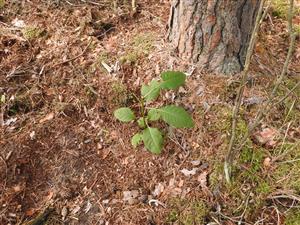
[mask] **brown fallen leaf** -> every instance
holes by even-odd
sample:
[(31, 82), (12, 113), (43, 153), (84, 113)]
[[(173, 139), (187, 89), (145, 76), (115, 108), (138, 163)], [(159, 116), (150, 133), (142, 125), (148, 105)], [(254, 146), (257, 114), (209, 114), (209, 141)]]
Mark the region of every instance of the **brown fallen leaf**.
[(271, 164), (272, 161), (270, 157), (266, 157), (263, 162), (264, 169), (265, 168), (267, 169), (270, 168)]
[(34, 215), (36, 211), (36, 209), (32, 208), (31, 208), (25, 211), (25, 213), (26, 216), (30, 216), (29, 217)]
[(54, 192), (53, 191), (49, 191), (48, 195), (46, 197), (45, 201), (47, 202), (51, 200), (54, 195)]
[(17, 185), (13, 187), (14, 192), (18, 192), (22, 191), (22, 187), (19, 185)]
[(272, 148), (276, 146), (277, 142), (274, 140), (277, 135), (278, 135), (278, 131), (273, 128), (265, 128), (261, 131), (257, 131), (259, 132), (254, 133), (254, 137), (257, 143), (262, 145), (266, 145), (268, 147)]
[(205, 171), (203, 172), (199, 175), (197, 179), (200, 184), (200, 185), (202, 188), (206, 188), (207, 186), (207, 177), (208, 173), (209, 172)]
[(54, 117), (54, 113), (53, 112), (46, 115), (46, 116), (39, 121), (39, 123), (44, 123), (44, 122), (52, 120)]

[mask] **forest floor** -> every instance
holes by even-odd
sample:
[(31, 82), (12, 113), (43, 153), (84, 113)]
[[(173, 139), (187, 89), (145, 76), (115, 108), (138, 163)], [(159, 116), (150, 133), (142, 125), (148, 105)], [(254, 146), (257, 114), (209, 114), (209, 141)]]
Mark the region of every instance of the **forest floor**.
[[(133, 15), (128, 5), (122, 5), (116, 10), (112, 8), (110, 1), (6, 1), (0, 1), (0, 224), (121, 224), (125, 225), (158, 224), (290, 224), (300, 224), (300, 88), (294, 88), (300, 77), (300, 44), (297, 36), (296, 50), (286, 76), (276, 94), (276, 102), (261, 124), (250, 137), (235, 163), (232, 184), (226, 184), (224, 180), (223, 167), (230, 131), (233, 103), (239, 83), (239, 76), (230, 77), (210, 74), (174, 56), (171, 46), (165, 40), (169, 8), (169, 1), (140, 0), (137, 14)], [(164, 93), (157, 104), (172, 103), (180, 104), (190, 111), (196, 124), (193, 129), (171, 129), (161, 126), (168, 135), (161, 155), (153, 155), (142, 147), (135, 149), (130, 144), (131, 137), (138, 129), (133, 123), (122, 124), (113, 117), (114, 110), (122, 106), (135, 106), (138, 102), (132, 97), (139, 94), (141, 84), (148, 82), (166, 70), (178, 70), (189, 74), (185, 87), (176, 92)], [(286, 21), (274, 8), (263, 22), (252, 62), (249, 81), (243, 99), (242, 111), (238, 121), (238, 140), (243, 135), (261, 105), (269, 96), (277, 76), (281, 71), (288, 50), (289, 40)], [(299, 24), (300, 19), (296, 17), (294, 22)]]

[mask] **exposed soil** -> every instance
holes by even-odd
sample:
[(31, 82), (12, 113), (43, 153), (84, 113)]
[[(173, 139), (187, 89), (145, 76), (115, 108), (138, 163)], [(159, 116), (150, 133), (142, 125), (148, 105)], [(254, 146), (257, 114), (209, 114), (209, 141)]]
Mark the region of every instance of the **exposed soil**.
[[(287, 99), (294, 105), (276, 105), (257, 132), (266, 127), (271, 127), (278, 132), (276, 143), (270, 147), (251, 138), (251, 148), (262, 153), (256, 172), (260, 180), (267, 180), (271, 190), (265, 193), (253, 191), (260, 183), (244, 177), (243, 171), (251, 170), (253, 162), (242, 161), (236, 172), (236, 180), (245, 180), (236, 187), (226, 187), (221, 169), (230, 130), (230, 119), (239, 77), (226, 77), (207, 73), (188, 63), (177, 58), (165, 38), (169, 7), (169, 1), (138, 1), (138, 11), (133, 15), (129, 5), (121, 4), (116, 11), (109, 1), (23, 1), (7, 1), (0, 11), (0, 94), (1, 98), (0, 131), (0, 224), (24, 224), (39, 216), (44, 216), (42, 224), (203, 224), (218, 221), (222, 224), (254, 224), (260, 220), (264, 221), (256, 224), (283, 224), (287, 215), (286, 210), (298, 206), (299, 199), (283, 198), (275, 199), (276, 193), (299, 195), (300, 190), (293, 186), (283, 186), (284, 179), (295, 179), (296, 183), (300, 181), (294, 174), (284, 174), (279, 178), (272, 177), (278, 167), (275, 162), (266, 168), (266, 159), (283, 155), (276, 152), (287, 142), (299, 150), (300, 124), (299, 91), (293, 90)], [(173, 103), (183, 105), (193, 116), (196, 126), (190, 130), (174, 130), (159, 124), (168, 137), (161, 155), (153, 155), (142, 147), (135, 149), (130, 144), (131, 137), (138, 129), (135, 124), (122, 124), (113, 117), (113, 111), (120, 106), (131, 106), (138, 112), (138, 103), (132, 95), (139, 95), (140, 85), (149, 81), (169, 68), (189, 73), (188, 82), (179, 92), (165, 93), (156, 104)], [(246, 89), (242, 118), (243, 124), (248, 124), (253, 120), (261, 99), (267, 99), (276, 76), (280, 73), (289, 44), (285, 20), (270, 15), (264, 22), (252, 64), (249, 85)], [(286, 78), (280, 89), (279, 98), (288, 93), (299, 79), (300, 69), (300, 45), (298, 36), (296, 50)], [(123, 194), (127, 191), (133, 191), (137, 196), (126, 201)], [(186, 176), (182, 170), (197, 168), (196, 175)], [(113, 71), (109, 73), (103, 64), (111, 67)], [(239, 217), (245, 208), (246, 213)]]

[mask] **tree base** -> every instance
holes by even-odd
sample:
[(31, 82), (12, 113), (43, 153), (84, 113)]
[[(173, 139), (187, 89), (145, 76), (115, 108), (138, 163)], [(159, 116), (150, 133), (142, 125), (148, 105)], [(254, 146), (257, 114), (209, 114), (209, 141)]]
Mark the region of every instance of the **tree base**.
[(214, 72), (228, 74), (234, 74), (239, 72), (243, 69), (246, 53), (255, 21), (256, 16), (260, 0), (237, 0), (233, 1), (223, 0), (173, 0), (169, 22), (169, 31), (168, 38), (173, 44), (179, 56), (186, 60), (190, 60), (204, 68)]

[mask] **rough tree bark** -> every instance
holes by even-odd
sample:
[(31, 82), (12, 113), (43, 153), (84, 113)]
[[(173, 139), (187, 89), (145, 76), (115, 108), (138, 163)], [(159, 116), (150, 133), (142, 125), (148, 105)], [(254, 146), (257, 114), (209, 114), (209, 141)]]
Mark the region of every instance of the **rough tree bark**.
[(179, 56), (186, 60), (191, 60), (195, 63), (197, 62), (200, 66), (207, 69), (218, 73), (233, 74), (241, 71), (244, 65), (246, 52), (253, 28), (259, 4), (261, 0), (173, 0), (170, 13), (168, 38), (174, 45)]

